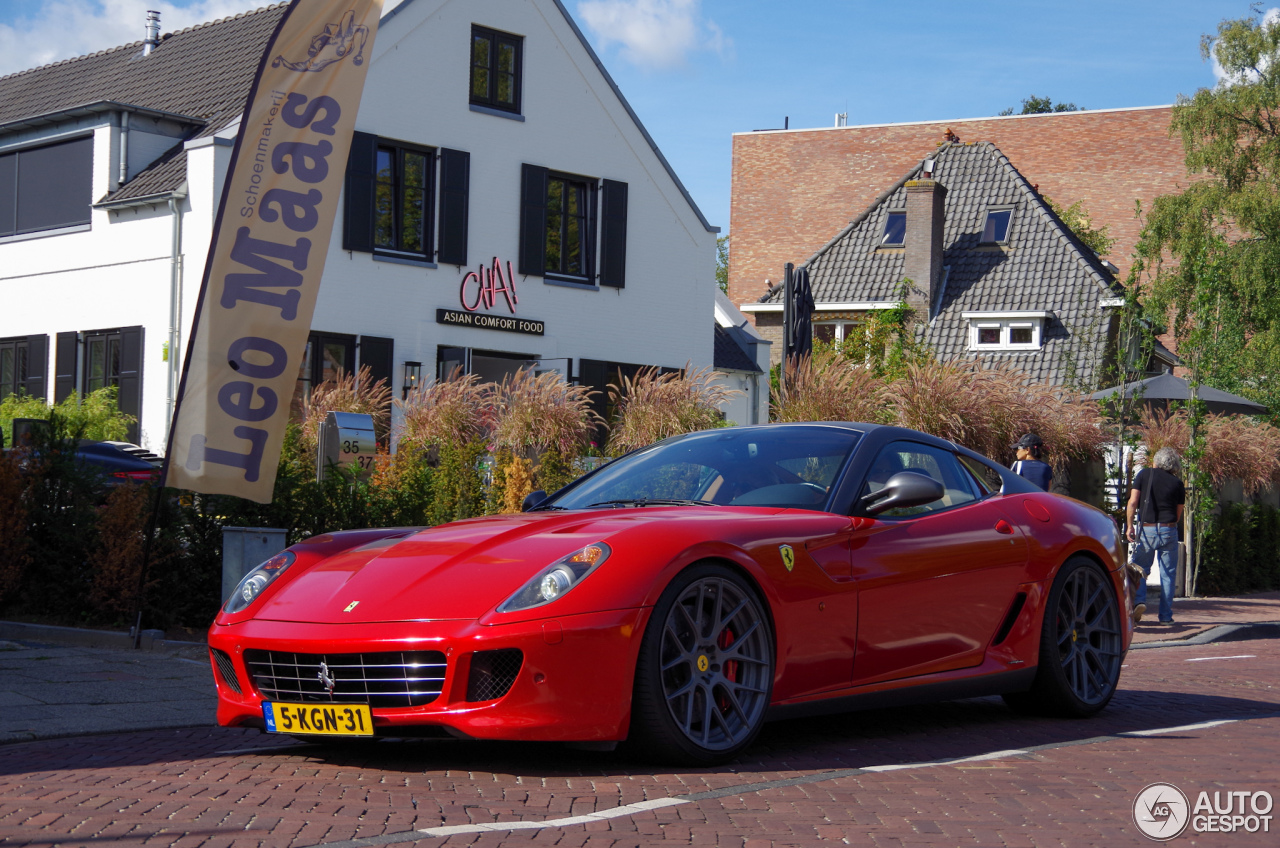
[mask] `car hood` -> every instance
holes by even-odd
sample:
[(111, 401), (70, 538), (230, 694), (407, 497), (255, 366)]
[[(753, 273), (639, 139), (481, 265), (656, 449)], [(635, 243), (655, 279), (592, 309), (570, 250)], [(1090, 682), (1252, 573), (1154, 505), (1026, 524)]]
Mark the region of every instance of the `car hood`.
[(264, 598), (253, 618), (293, 622), (358, 623), (478, 618), (509, 597), (540, 570), (580, 548), (660, 519), (659, 510), (630, 509), (564, 513), (533, 513), (468, 520), (425, 530), (407, 537), (383, 540), (328, 557), (288, 574), (276, 591)]

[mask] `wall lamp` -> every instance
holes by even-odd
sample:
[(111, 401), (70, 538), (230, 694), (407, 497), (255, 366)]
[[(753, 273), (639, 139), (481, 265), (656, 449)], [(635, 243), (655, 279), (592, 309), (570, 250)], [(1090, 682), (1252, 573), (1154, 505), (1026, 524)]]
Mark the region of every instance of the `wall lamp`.
[(422, 363), (414, 361), (407, 361), (404, 363), (403, 384), (403, 398), (407, 399), (407, 397), (410, 391), (419, 387), (421, 378)]

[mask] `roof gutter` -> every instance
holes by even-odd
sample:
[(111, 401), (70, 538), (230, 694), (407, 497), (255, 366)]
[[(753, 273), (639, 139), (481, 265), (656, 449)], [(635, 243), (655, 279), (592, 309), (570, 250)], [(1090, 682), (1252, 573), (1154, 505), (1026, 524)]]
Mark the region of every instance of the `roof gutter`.
[(108, 100), (104, 100), (58, 110), (7, 122), (0, 124), (0, 134), (26, 129), (41, 127), (75, 118), (118, 111), (157, 119), (168, 120), (197, 127), (204, 126), (208, 123), (206, 119)]

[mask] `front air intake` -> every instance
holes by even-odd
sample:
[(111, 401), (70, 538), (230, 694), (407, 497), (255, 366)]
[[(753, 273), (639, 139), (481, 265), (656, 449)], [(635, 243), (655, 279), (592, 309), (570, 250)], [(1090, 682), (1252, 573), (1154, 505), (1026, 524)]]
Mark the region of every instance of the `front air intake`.
[(523, 656), (519, 649), (502, 649), (498, 650), (477, 652), (472, 654), (466, 701), (471, 702), (487, 701), (503, 697), (514, 683), (522, 665)]
[(236, 674), (234, 663), (229, 655), (219, 649), (211, 649), (211, 653), (221, 681), (236, 694), (242, 694), (242, 690)]
[(446, 656), (440, 651), (413, 651), (348, 654), (307, 654), (251, 649), (244, 652), (245, 662), (254, 684), (263, 697), (271, 701), (369, 704), (372, 708), (399, 708), (423, 706), (435, 700), (441, 693), (446, 673)]

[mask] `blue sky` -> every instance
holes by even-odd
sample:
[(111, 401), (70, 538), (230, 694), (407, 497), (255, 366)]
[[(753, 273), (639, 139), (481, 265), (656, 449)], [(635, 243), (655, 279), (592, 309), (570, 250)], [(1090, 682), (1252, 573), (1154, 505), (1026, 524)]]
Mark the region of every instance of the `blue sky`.
[[(847, 112), (849, 125), (990, 116), (1034, 93), (1093, 109), (1166, 104), (1216, 82), (1213, 67), (1200, 59), (1199, 40), (1223, 19), (1250, 16), (1248, 0), (1002, 0), (883, 2), (848, 0), (563, 0), (710, 222), (728, 232), (732, 133), (764, 128), (832, 126), (836, 113)], [(165, 32), (263, 5), (262, 0), (0, 0), (0, 75), (141, 38), (146, 9), (159, 9)]]

